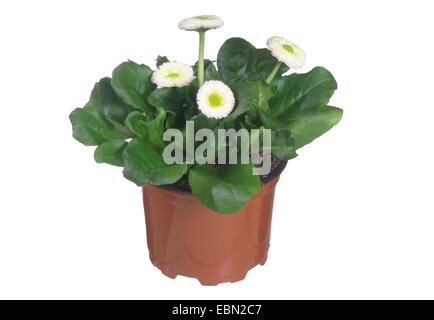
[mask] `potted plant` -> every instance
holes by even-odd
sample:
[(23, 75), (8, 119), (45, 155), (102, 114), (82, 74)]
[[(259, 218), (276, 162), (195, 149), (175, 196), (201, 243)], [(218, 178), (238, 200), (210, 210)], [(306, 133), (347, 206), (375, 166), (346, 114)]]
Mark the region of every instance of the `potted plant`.
[(204, 286), (241, 280), (251, 268), (266, 261), (269, 244), (272, 211), (275, 185), (288, 160), (297, 156), (296, 151), (330, 129), (340, 121), (343, 110), (327, 105), (337, 85), (333, 75), (323, 67), (317, 67), (306, 73), (287, 72), (304, 66), (305, 54), (301, 48), (281, 37), (271, 37), (267, 42), (267, 48), (258, 49), (242, 38), (230, 38), (222, 44), (215, 62), (204, 58), (205, 31), (222, 27), (223, 21), (215, 16), (205, 15), (185, 19), (178, 24), (181, 29), (199, 32), (199, 59), (193, 67), (159, 56), (156, 60), (156, 69), (130, 61), (123, 62), (113, 70), (112, 76), (96, 82), (86, 106), (74, 110), (70, 115), (74, 138), (86, 146), (97, 146), (94, 155), (96, 162), (123, 167), (123, 176), (142, 187), (150, 259), (163, 273), (172, 278), (181, 275), (197, 278)]

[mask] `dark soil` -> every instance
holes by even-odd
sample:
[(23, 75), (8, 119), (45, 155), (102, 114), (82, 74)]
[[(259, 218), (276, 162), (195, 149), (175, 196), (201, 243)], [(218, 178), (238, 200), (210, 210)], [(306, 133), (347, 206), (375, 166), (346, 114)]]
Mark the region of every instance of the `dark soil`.
[(188, 175), (186, 174), (182, 176), (178, 181), (173, 184), (180, 189), (187, 191), (191, 191), (191, 189), (188, 183)]
[[(190, 187), (188, 183), (188, 175), (186, 174), (183, 176), (175, 183), (173, 185), (182, 190), (189, 191), (191, 191)], [(272, 156), (271, 170), (269, 174), (260, 176), (262, 185), (264, 184), (264, 180), (272, 173), (281, 162), (278, 158), (273, 155)]]
[(272, 160), (270, 173), (266, 175), (262, 175), (260, 176), (262, 184), (264, 184), (263, 182), (277, 167), (281, 162), (281, 160), (276, 157), (273, 154), (271, 157)]

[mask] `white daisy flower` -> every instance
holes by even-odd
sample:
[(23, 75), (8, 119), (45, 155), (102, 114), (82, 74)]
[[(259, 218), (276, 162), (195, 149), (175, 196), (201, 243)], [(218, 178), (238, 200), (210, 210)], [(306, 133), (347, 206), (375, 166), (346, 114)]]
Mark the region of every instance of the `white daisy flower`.
[(153, 74), (151, 80), (160, 87), (182, 87), (187, 85), (195, 78), (193, 69), (189, 66), (185, 64), (174, 62), (166, 62), (161, 65)]
[(235, 104), (235, 99), (233, 94), (230, 88), (221, 81), (213, 80), (209, 80), (204, 83), (200, 88), (197, 95), (197, 100), (198, 106), (200, 110), (203, 114), (209, 118), (214, 118), (218, 119), (223, 118), (228, 116), (233, 109)]
[(303, 50), (298, 46), (282, 37), (273, 36), (267, 40), (267, 45), (273, 56), (275, 57), (280, 61), (284, 63), (289, 67), (296, 68), (301, 68), (305, 63), (305, 54)]
[(201, 16), (196, 16), (182, 20), (178, 25), (179, 28), (185, 30), (190, 31), (194, 31), (214, 29), (222, 27), (224, 23), (222, 19), (214, 15), (199, 15)]

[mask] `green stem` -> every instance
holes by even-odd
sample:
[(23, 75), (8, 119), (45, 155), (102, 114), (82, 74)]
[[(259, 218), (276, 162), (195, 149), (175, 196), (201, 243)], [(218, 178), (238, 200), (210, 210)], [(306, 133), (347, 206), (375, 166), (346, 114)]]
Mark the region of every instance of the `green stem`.
[(199, 33), (199, 51), (198, 70), (198, 76), (199, 86), (203, 86), (202, 85), (204, 82), (204, 50), (205, 36), (205, 32), (204, 30), (200, 30)]
[(274, 68), (268, 77), (267, 76), (266, 83), (269, 84), (270, 84), (273, 79), (280, 68), (282, 64), (282, 62), (278, 61), (280, 62), (277, 62)]

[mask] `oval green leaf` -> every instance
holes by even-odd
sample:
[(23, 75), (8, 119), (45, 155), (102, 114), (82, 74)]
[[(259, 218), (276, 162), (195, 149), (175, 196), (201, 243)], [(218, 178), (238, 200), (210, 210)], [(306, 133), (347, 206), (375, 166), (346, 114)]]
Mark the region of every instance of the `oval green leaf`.
[(115, 127), (107, 120), (102, 112), (98, 108), (91, 106), (84, 108), (78, 108), (72, 111), (69, 117), (73, 128), (73, 137), (83, 144), (88, 146), (99, 145), (107, 141), (121, 139), (125, 139), (126, 137), (115, 129)]
[(198, 165), (191, 169), (189, 175), (189, 184), (194, 195), (204, 206), (214, 211), (225, 214), (233, 214), (241, 210), (254, 195), (260, 191), (261, 187), (260, 179), (258, 175), (252, 175), (253, 165), (251, 164), (246, 165), (240, 164), (235, 165), (223, 165), (212, 168), (206, 165)]
[(129, 105), (147, 112), (151, 114), (151, 109), (147, 102), (147, 97), (155, 87), (150, 78), (153, 72), (148, 66), (142, 64), (142, 66), (131, 61), (129, 61), (121, 64), (113, 70), (111, 85), (116, 93), (123, 101)]
[(133, 138), (125, 149), (123, 155), (124, 169), (123, 171), (124, 177), (140, 186), (150, 183), (156, 185), (172, 184), (179, 180), (187, 171), (187, 164), (177, 164), (169, 165), (165, 163), (162, 155), (155, 150), (151, 144), (140, 138)]
[(90, 101), (91, 105), (101, 109), (104, 113), (107, 118), (118, 122), (119, 123), (123, 123), (128, 114), (131, 108), (121, 100), (116, 94), (111, 86), (111, 79), (107, 77), (97, 82), (94, 87), (91, 94)]
[[(272, 71), (278, 61), (275, 57), (273, 57), (268, 49), (257, 49), (247, 41), (241, 38), (230, 38), (222, 45), (218, 53), (217, 61), (218, 73), (221, 80), (228, 84), (230, 84), (240, 80), (258, 80), (265, 79)], [(280, 78), (282, 74), (288, 70), (287, 66), (282, 65), (276, 74), (275, 79)]]
[(323, 134), (329, 130), (341, 120), (343, 112), (343, 110), (338, 108), (329, 106), (325, 106), (320, 108), (317, 112), (311, 115), (289, 122), (287, 126), (291, 131), (295, 144), (296, 149), (300, 148), (309, 143)]
[(320, 67), (316, 67), (309, 72), (304, 74), (293, 74), (283, 77), (276, 81), (276, 91), (274, 96), (270, 103), (270, 113), (273, 117), (278, 118), (282, 121), (288, 121), (303, 117), (307, 114), (313, 114), (322, 106), (326, 105), (337, 88), (337, 84), (334, 78), (330, 72), (324, 68)]
[(122, 140), (112, 140), (99, 145), (96, 149), (94, 153), (94, 158), (97, 163), (105, 163), (116, 166), (122, 167), (123, 165), (122, 154), (124, 150), (128, 143)]

